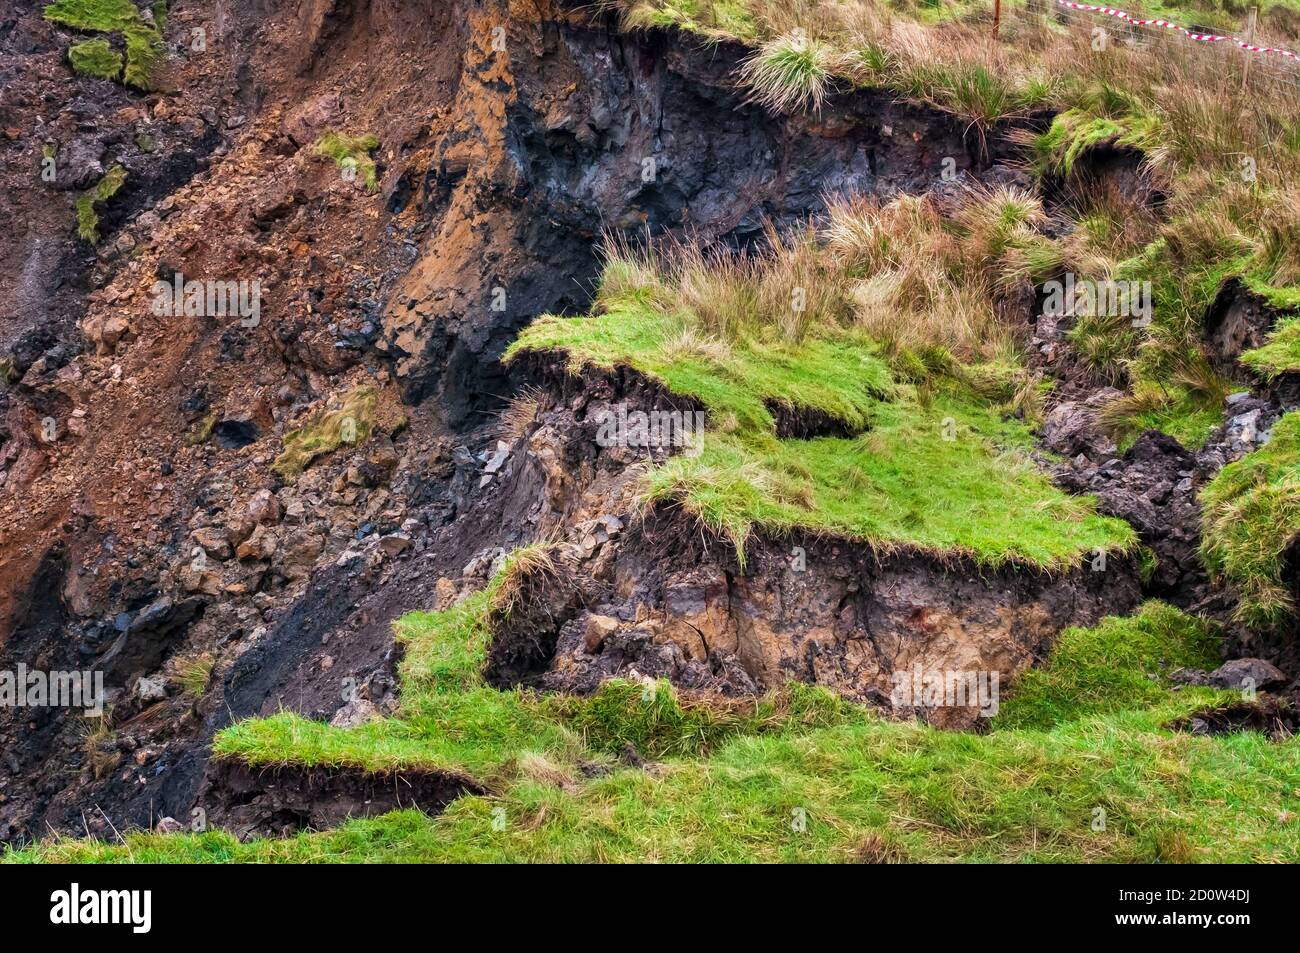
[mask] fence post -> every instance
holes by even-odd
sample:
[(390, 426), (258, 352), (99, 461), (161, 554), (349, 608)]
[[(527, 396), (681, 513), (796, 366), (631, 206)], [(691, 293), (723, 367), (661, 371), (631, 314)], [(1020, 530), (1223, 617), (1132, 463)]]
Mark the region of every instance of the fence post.
[(996, 38), (999, 34), (1001, 7), (1001, 0), (994, 0), (993, 24), (992, 29), (992, 35)]
[[(1255, 32), (1257, 20), (1258, 7), (1252, 7), (1249, 13), (1246, 43), (1250, 45), (1254, 45)], [(1244, 50), (1245, 61), (1243, 66), (1242, 77), (1242, 87), (1243, 93), (1246, 89), (1253, 54), (1248, 50)]]

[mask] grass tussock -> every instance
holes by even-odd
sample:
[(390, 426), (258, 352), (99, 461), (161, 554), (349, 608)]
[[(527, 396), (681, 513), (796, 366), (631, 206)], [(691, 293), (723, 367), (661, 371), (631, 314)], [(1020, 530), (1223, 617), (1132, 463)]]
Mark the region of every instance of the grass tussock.
[(171, 679), (185, 695), (196, 700), (201, 698), (205, 694), (216, 661), (210, 652), (202, 652), (175, 659), (171, 665)]
[(379, 393), (372, 387), (361, 386), (353, 389), (333, 406), (326, 406), (313, 413), (302, 425), (286, 433), (283, 439), (283, 448), (272, 467), (284, 480), (291, 482), (318, 457), (330, 453), (344, 445), (352, 446), (362, 443), (369, 437), (375, 427)]
[(1239, 460), (1229, 464), (1200, 492), (1203, 506), (1201, 556), (1211, 572), (1235, 587), (1239, 596), (1238, 617), (1247, 625), (1270, 629), (1290, 619), (1295, 609), (1292, 585), (1284, 577), (1287, 553), (1300, 530), (1300, 413), (1292, 412), (1283, 417), (1272, 429), (1268, 443)]
[(98, 207), (110, 200), (121, 189), (127, 178), (127, 172), (121, 165), (113, 165), (99, 182), (76, 199), (74, 204), (77, 217), (77, 234), (84, 240), (94, 244), (99, 241), (99, 222)]
[(357, 180), (363, 183), (367, 191), (375, 191), (378, 187), (376, 164), (370, 154), (380, 146), (379, 140), (370, 134), (355, 136), (331, 130), (323, 134), (313, 147), (314, 154), (332, 159), (349, 181)]

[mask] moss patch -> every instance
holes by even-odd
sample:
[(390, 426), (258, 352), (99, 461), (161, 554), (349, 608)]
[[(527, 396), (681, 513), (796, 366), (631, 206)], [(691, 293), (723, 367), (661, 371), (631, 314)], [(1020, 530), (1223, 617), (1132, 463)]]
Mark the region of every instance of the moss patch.
[(139, 21), (139, 10), (131, 0), (57, 0), (43, 8), (44, 19), (78, 30), (109, 33), (119, 31)]
[(127, 172), (121, 165), (114, 165), (97, 184), (77, 198), (75, 202), (79, 237), (93, 244), (99, 241), (99, 223), (98, 208), (114, 196), (126, 181)]
[[(152, 89), (153, 72), (162, 54), (162, 31), (166, 22), (167, 6), (165, 0), (157, 0), (150, 9), (153, 16), (153, 23), (141, 16), (139, 9), (131, 0), (58, 0), (44, 8), (43, 15), (47, 20), (80, 31), (114, 34), (121, 33), (126, 50), (124, 70), (122, 66), (122, 56), (111, 48), (106, 40), (97, 39), (74, 45), (69, 52), (69, 58), (74, 70), (81, 74), (121, 80), (125, 84), (144, 91)], [(118, 68), (108, 72), (114, 62)]]
[(121, 54), (115, 52), (106, 40), (94, 39), (75, 44), (69, 48), (68, 55), (71, 66), (78, 75), (85, 75), (108, 79), (118, 79), (122, 73), (123, 61)]

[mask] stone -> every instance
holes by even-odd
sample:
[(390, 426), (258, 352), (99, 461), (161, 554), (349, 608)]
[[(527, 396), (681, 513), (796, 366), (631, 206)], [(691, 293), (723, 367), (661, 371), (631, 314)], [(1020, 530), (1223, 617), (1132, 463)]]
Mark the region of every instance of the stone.
[(1279, 669), (1265, 660), (1257, 658), (1244, 658), (1228, 661), (1210, 674), (1209, 681), (1212, 686), (1227, 689), (1243, 689), (1252, 687), (1261, 690), (1280, 687), (1286, 685), (1290, 679)]
[(144, 705), (164, 700), (167, 696), (166, 685), (163, 676), (159, 675), (151, 678), (142, 677), (137, 680), (135, 687), (135, 695)]
[(193, 532), (194, 541), (204, 552), (208, 557), (220, 561), (229, 560), (234, 552), (226, 531), (216, 527), (201, 527)]
[(358, 697), (353, 699), (340, 708), (331, 719), (330, 726), (338, 728), (354, 728), (383, 717), (378, 709), (368, 700)]
[(282, 511), (278, 501), (269, 489), (263, 489), (256, 492), (246, 507), (246, 514), (254, 524), (272, 525), (280, 521)]
[(262, 525), (258, 525), (251, 536), (236, 548), (236, 557), (241, 561), (271, 559), (276, 553), (279, 543), (278, 537), (273, 531)]
[(584, 625), (583, 642), (584, 650), (589, 654), (595, 654), (606, 638), (619, 630), (620, 621), (612, 617), (603, 615), (592, 614), (587, 617)]
[(458, 589), (453, 581), (446, 577), (441, 577), (435, 582), (434, 593), (434, 611), (443, 611), (455, 604)]
[(494, 474), (499, 471), (506, 461), (510, 452), (510, 446), (503, 441), (499, 441), (496, 450), (487, 460), (484, 467), (485, 474)]
[(394, 533), (383, 536), (379, 541), (379, 547), (390, 557), (396, 556), (405, 551), (411, 544), (411, 539), (409, 535), (402, 533)]

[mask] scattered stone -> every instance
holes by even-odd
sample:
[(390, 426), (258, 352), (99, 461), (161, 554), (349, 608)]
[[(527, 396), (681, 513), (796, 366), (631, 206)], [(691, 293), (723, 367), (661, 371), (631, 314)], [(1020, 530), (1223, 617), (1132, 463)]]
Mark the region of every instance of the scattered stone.
[(246, 508), (247, 516), (256, 524), (263, 524), (272, 525), (279, 522), (281, 517), (281, 509), (278, 501), (269, 489), (263, 489), (255, 493)]
[(355, 697), (339, 709), (331, 719), (330, 726), (338, 728), (355, 728), (382, 717), (378, 709), (369, 701), (359, 697)]
[(1209, 683), (1216, 687), (1228, 689), (1240, 689), (1252, 687), (1261, 690), (1285, 686), (1289, 680), (1283, 672), (1271, 663), (1259, 658), (1243, 658), (1229, 661), (1225, 663), (1209, 675)]
[(390, 557), (394, 557), (405, 551), (411, 544), (411, 539), (409, 535), (402, 533), (394, 533), (382, 537), (379, 541), (380, 548)]
[(142, 677), (137, 680), (135, 687), (135, 695), (144, 705), (164, 700), (167, 696), (165, 679), (161, 674), (152, 678)]
[(618, 631), (620, 624), (618, 620), (609, 616), (592, 614), (587, 617), (584, 628), (583, 643), (585, 651), (589, 654), (595, 654), (599, 649), (606, 638)]

